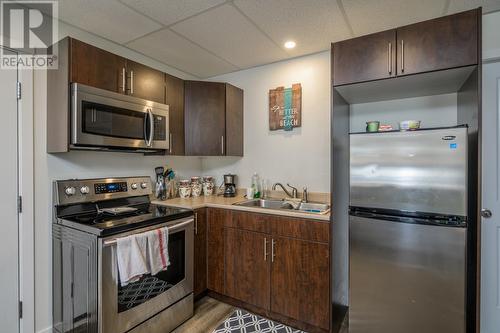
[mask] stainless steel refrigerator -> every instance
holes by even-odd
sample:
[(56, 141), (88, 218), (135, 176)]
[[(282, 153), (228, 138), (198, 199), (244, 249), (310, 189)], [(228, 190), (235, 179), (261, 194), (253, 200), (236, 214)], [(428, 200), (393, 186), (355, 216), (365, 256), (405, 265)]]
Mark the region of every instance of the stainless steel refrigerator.
[(350, 248), (349, 285), (349, 332), (354, 333), (461, 333), (465, 332), (466, 294), (467, 184), (467, 127), (399, 132), (350, 134), (350, 208), (349, 231)]

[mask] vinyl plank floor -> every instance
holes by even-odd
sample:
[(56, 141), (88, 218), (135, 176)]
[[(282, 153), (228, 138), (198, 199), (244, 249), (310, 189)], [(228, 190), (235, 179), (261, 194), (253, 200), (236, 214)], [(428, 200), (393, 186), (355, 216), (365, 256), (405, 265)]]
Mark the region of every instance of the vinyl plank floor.
[(231, 314), (232, 314), (235, 309), (234, 307), (209, 297), (204, 297), (195, 303), (194, 308), (194, 316), (187, 321), (172, 332), (173, 333), (210, 333)]

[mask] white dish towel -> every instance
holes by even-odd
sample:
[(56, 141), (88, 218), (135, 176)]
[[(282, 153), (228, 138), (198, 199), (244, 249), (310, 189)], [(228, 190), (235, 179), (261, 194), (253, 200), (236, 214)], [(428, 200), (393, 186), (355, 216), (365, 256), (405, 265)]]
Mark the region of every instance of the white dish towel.
[(168, 227), (164, 227), (147, 232), (148, 244), (148, 258), (151, 275), (155, 275), (159, 272), (167, 269), (170, 264), (168, 249)]
[(117, 259), (120, 282), (121, 286), (125, 286), (130, 283), (138, 281), (142, 275), (149, 273), (149, 268), (147, 254), (147, 246), (148, 238), (146, 233), (142, 233), (124, 237), (117, 239)]

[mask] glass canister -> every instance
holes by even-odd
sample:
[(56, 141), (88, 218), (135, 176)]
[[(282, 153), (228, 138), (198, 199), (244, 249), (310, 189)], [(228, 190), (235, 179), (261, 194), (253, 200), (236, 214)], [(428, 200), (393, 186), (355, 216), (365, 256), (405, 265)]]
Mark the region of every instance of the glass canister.
[(190, 181), (188, 180), (180, 180), (179, 183), (179, 189), (178, 187), (179, 192), (179, 196), (182, 198), (186, 198), (190, 197), (191, 193), (191, 188)]
[(196, 177), (191, 177), (191, 193), (193, 197), (198, 197), (201, 195), (202, 191), (202, 185), (200, 177)]
[(214, 180), (212, 176), (204, 176), (203, 179), (203, 192), (205, 196), (209, 196), (213, 194), (215, 185), (214, 182)]

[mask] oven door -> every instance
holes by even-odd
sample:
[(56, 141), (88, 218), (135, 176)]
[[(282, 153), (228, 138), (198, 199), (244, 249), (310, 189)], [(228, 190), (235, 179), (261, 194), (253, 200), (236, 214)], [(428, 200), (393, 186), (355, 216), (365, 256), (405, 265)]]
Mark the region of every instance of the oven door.
[(73, 148), (98, 147), (103, 147), (133, 149), (169, 149), (169, 116), (168, 105), (153, 102), (96, 88), (73, 83), (72, 87), (71, 118), (72, 125), (71, 134), (71, 144)]
[[(99, 243), (98, 299), (99, 327), (99, 333), (123, 333), (138, 325), (193, 292), (193, 218), (185, 218), (146, 228), (102, 239)], [(144, 276), (138, 281), (121, 288), (118, 279), (118, 272), (116, 254), (116, 238), (160, 228), (168, 225), (169, 233), (168, 249), (171, 264), (166, 271), (161, 272), (154, 276), (148, 275)]]

